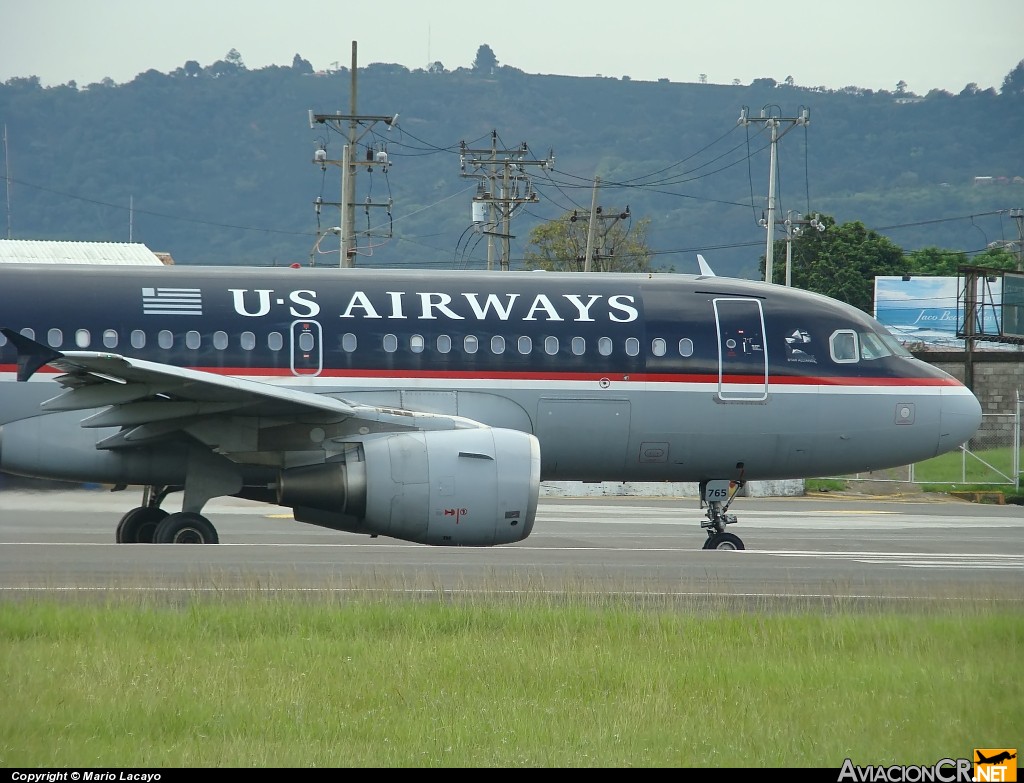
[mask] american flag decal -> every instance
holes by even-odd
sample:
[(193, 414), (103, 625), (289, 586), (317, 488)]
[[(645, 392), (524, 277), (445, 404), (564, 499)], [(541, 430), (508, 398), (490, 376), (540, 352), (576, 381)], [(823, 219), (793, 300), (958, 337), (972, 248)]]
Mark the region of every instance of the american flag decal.
[(201, 289), (193, 288), (153, 288), (147, 287), (142, 289), (143, 315), (202, 315), (202, 306)]

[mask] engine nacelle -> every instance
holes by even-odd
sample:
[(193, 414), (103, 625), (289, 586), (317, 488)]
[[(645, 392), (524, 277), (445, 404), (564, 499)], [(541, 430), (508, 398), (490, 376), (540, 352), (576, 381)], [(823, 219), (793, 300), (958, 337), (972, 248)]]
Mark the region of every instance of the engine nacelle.
[(533, 435), (516, 430), (493, 428), (472, 429), (374, 434), (357, 441), (338, 461), (281, 471), (277, 491), (279, 504), (292, 507), (296, 520), (345, 531), (385, 536), (424, 544), (459, 546), (489, 546), (522, 541), (531, 533), (537, 508), (540, 482), (540, 444)]

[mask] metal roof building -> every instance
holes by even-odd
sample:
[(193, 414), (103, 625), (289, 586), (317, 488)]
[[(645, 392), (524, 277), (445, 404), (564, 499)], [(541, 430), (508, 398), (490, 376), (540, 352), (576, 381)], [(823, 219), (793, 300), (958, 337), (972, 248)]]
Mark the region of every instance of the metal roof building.
[(85, 242), (38, 240), (0, 240), (0, 263), (104, 264), (109, 265), (173, 265), (173, 259), (166, 253), (155, 253), (141, 243)]

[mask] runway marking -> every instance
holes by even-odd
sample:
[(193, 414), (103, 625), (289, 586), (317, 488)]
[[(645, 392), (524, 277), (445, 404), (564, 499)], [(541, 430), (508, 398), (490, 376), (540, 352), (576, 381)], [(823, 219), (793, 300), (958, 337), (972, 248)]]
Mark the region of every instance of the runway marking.
[[(747, 550), (708, 552), (687, 547), (665, 547), (577, 546), (539, 547), (527, 544), (498, 548), (485, 548), (489, 556), (514, 558), (521, 550), (550, 553), (607, 552), (636, 552), (682, 554), (699, 554), (703, 557), (716, 557), (720, 558), (768, 556), (793, 559), (826, 557), (873, 565), (890, 565), (912, 568), (937, 568), (951, 570), (1024, 570), (1024, 554), (986, 553), (939, 553), (819, 550)], [(416, 551), (424, 556), (425, 564), (437, 565), (438, 558), (454, 558), (449, 562), (464, 562), (478, 550), (457, 548), (459, 554), (454, 554), (452, 547), (433, 547), (408, 543), (348, 542), (325, 543), (301, 542), (248, 542), (244, 543), (222, 543), (215, 545), (220, 549), (274, 548), (309, 549), (360, 549)], [(62, 546), (91, 547), (118, 547), (123, 545), (106, 542), (69, 542)], [(10, 542), (4, 546), (42, 546), (51, 547), (53, 543), (39, 542)]]

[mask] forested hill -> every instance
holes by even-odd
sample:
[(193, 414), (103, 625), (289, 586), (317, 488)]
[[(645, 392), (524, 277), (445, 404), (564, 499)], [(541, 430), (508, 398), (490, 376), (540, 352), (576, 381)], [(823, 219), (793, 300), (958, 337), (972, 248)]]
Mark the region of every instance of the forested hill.
[[(766, 208), (770, 166), (767, 123), (737, 123), (743, 109), (756, 121), (762, 111), (785, 120), (808, 112), (809, 124), (780, 123), (777, 215), (825, 213), (840, 222), (861, 221), (907, 251), (929, 246), (978, 253), (991, 243), (1018, 238), (1011, 211), (1024, 205), (1024, 61), (994, 90), (934, 91), (919, 97), (902, 88), (881, 92), (851, 88), (834, 91), (760, 79), (748, 86), (526, 74), (513, 67), (416, 70), (378, 63), (356, 70), (357, 115), (399, 117), (396, 126), (370, 121), (358, 126), (357, 159), (386, 150), (389, 166), (359, 166), (357, 202), (356, 227), (377, 235), (360, 241), (359, 266), (409, 265), (431, 268), (483, 268), (487, 242), (472, 226), (472, 198), (480, 181), (460, 170), (460, 143), (471, 149), (526, 149), (525, 161), (543, 161), (554, 155), (554, 166), (523, 165), (537, 198), (520, 206), (511, 224), (511, 267), (521, 261), (530, 229), (571, 209), (590, 210), (594, 176), (602, 181), (596, 201), (606, 215), (629, 210), (632, 223), (648, 219), (647, 239), (659, 265), (696, 272), (696, 253), (701, 253), (722, 273), (756, 278), (767, 232), (758, 222)], [(309, 125), (310, 114), (351, 114), (352, 74), (346, 69), (317, 74), (297, 55), (292, 66), (248, 70), (238, 58), (202, 68), (192, 61), (169, 75), (149, 70), (128, 83), (42, 87), (36, 78), (13, 78), (0, 86), (0, 121), (5, 129), (9, 190), (4, 209), (9, 238), (141, 242), (183, 264), (308, 265), (319, 233), (339, 224), (340, 166), (314, 164), (315, 150), (324, 145), (329, 160), (341, 159), (345, 139), (326, 124)], [(338, 237), (326, 235), (316, 264), (338, 265)], [(318, 197), (325, 201), (318, 218), (313, 205)]]

